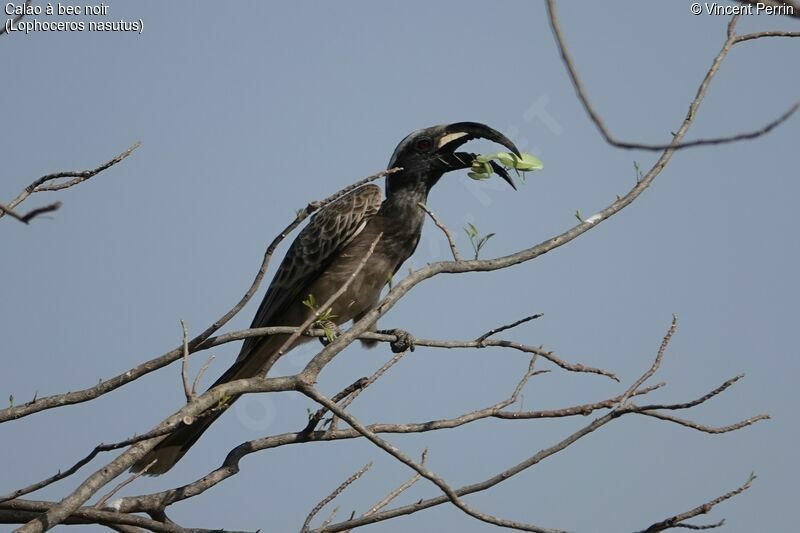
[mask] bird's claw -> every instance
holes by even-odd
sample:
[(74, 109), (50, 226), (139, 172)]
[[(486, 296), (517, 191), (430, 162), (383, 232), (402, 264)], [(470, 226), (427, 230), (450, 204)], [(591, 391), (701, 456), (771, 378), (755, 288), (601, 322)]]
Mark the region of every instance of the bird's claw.
[(381, 330), (379, 333), (396, 336), (396, 340), (390, 342), (390, 347), (393, 353), (400, 353), (405, 351), (409, 351), (413, 352), (415, 349), (415, 338), (407, 331), (400, 329), (392, 329), (388, 330)]

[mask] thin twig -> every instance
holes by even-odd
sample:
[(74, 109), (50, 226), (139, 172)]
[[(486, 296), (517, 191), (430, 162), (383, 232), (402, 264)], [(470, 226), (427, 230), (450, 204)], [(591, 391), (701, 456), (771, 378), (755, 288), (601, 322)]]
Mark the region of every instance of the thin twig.
[(190, 383), (189, 376), (189, 353), (190, 355), (188, 344), (188, 329), (184, 320), (180, 321), (182, 328), (182, 341), (183, 353), (181, 369), (181, 375), (183, 388), (187, 403), (191, 402), (194, 397)]
[(327, 518), (323, 521), (320, 527), (321, 528), (323, 529), (331, 523), (339, 511), (340, 507), (336, 506), (330, 513)]
[[(337, 403), (346, 398), (356, 390), (364, 386), (364, 384), (369, 380), (365, 377), (362, 377), (332, 397), (332, 401)], [(310, 416), (307, 426), (300, 432), (307, 434), (313, 432), (328, 410), (323, 406), (316, 411), (314, 415)]]
[(656, 523), (637, 533), (654, 533), (673, 528), (684, 521), (695, 517), (701, 514), (706, 514), (717, 505), (749, 489), (752, 483), (756, 478), (752, 473), (748, 480), (741, 486), (719, 497), (709, 501), (691, 510), (671, 517)]
[(627, 390), (623, 395), (619, 405), (624, 405), (633, 393), (657, 371), (663, 359), (663, 357), (672, 337), (676, 331), (677, 327), (677, 317), (673, 314), (671, 325), (666, 334), (663, 338), (660, 346), (654, 361), (650, 368), (638, 379)]
[[(369, 510), (362, 514), (362, 516), (368, 516), (377, 512), (386, 506), (416, 483), (421, 477), (420, 473), (416, 473), (391, 492), (384, 498), (372, 506)], [(427, 455), (428, 451), (427, 448), (423, 450), (420, 461), (420, 465), (425, 466), (427, 461)]]
[(103, 508), (105, 503), (115, 494), (124, 487), (143, 475), (158, 461), (155, 458), (140, 471), (130, 476), (116, 486), (107, 494), (98, 500), (94, 507), (98, 509)]
[(406, 355), (409, 350), (405, 350), (397, 353), (368, 378), (361, 386), (351, 392), (340, 404), (342, 409), (346, 409), (358, 396), (362, 392), (379, 378), (390, 368)]
[(496, 334), (516, 327), (527, 322), (543, 317), (543, 313), (536, 313), (538, 314), (531, 315), (518, 320), (510, 324), (505, 325), (492, 329), (475, 339), (475, 342), (480, 343), (484, 341), (488, 338)]
[(666, 421), (668, 421), (709, 434), (722, 434), (738, 430), (763, 420), (769, 420), (771, 417), (765, 414), (761, 414), (726, 426), (717, 427), (702, 424), (668, 414), (650, 410), (644, 410), (634, 406), (637, 413)]
[[(560, 409), (529, 411), (499, 411), (489, 416), (496, 418), (514, 420), (525, 419), (558, 418), (576, 416), (587, 416), (600, 409), (609, 409), (619, 404), (622, 394), (613, 398), (597, 402), (578, 405)], [(664, 386), (664, 382), (655, 385), (637, 390), (632, 396), (645, 395)]]
[(56, 211), (62, 206), (62, 202), (55, 202), (41, 207), (35, 208), (24, 214), (19, 214), (0, 203), (0, 215), (5, 214), (27, 225), (33, 219), (43, 214)]
[(191, 390), (193, 396), (197, 394), (197, 388), (202, 377), (209, 367), (215, 358), (215, 355), (210, 355), (203, 364), (199, 370), (194, 380), (192, 385)]
[(669, 404), (653, 404), (642, 406), (639, 409), (646, 410), (684, 410), (699, 405), (720, 394), (736, 383), (745, 376), (743, 373), (727, 380), (722, 384), (711, 391), (696, 399), (688, 402)]
[(344, 481), (338, 487), (322, 500), (310, 511), (305, 520), (301, 529), (303, 533), (308, 531), (311, 522), (316, 515), (329, 503), (337, 497), (353, 483), (357, 480), (373, 466), (373, 462), (369, 462)]
[(800, 32), (794, 31), (763, 31), (735, 36), (734, 43), (739, 43), (751, 40), (769, 37), (787, 37), (791, 38), (796, 37), (800, 37)]
[(444, 234), (448, 242), (454, 261), (461, 261), (453, 235), (443, 222), (440, 221), (433, 211), (428, 208), (423, 202), (418, 202), (418, 206), (425, 211), (435, 224)]

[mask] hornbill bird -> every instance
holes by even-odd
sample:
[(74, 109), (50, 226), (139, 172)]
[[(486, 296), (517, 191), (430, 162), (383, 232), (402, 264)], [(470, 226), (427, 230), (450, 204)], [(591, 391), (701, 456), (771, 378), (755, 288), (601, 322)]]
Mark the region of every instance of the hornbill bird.
[[(472, 139), (483, 138), (500, 144), (519, 156), (517, 147), (500, 132), (480, 123), (462, 122), (422, 129), (411, 133), (400, 142), (391, 157), (388, 168), (403, 168), (386, 177), (385, 200), (381, 199), (380, 187), (367, 183), (322, 208), (295, 239), (279, 267), (251, 324), (252, 328), (274, 326), (300, 326), (315, 312), (302, 302), (311, 294), (316, 302), (324, 302), (342, 286), (368, 254), (370, 247), (381, 236), (358, 275), (332, 306), (333, 321), (338, 325), (357, 320), (374, 308), (387, 281), (414, 252), (419, 242), (425, 213), (418, 204), (426, 201), (429, 192), (445, 173), (470, 167), (477, 155), (455, 150)], [(158, 476), (172, 468), (224, 410), (221, 409), (169, 434), (130, 469), (138, 473), (150, 465), (145, 474)], [(288, 337), (288, 333), (246, 338), (235, 363), (211, 386), (265, 374), (280, 356), (278, 352)], [(514, 188), (514, 182), (503, 167), (493, 163), (494, 170)], [(292, 347), (312, 339), (300, 336)], [(225, 409), (234, 402), (235, 396), (226, 404)]]

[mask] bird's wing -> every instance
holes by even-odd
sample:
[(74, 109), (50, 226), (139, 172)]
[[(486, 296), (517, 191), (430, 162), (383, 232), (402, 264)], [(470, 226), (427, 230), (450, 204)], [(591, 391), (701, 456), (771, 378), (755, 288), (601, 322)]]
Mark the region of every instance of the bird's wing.
[[(372, 183), (354, 190), (326, 206), (313, 216), (307, 226), (301, 231), (288, 250), (271, 283), (250, 327), (259, 327), (285, 325), (276, 323), (283, 311), (293, 302), (309, 297), (303, 291), (321, 274), (338, 252), (362, 230), (368, 219), (376, 214), (382, 201), (380, 188)], [(237, 361), (243, 359), (260, 339), (251, 337), (245, 340)]]

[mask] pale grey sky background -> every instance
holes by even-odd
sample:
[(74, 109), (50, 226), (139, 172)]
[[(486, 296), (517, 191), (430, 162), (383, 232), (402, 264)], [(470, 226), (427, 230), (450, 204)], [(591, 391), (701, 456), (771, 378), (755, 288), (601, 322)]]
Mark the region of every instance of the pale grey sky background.
[[(299, 208), (385, 166), (397, 142), (413, 129), (451, 121), (478, 120), (506, 132), (546, 165), (515, 193), (499, 182), (478, 183), (451, 173), (434, 190), (428, 203), (457, 234), (462, 251), (470, 246), (460, 229), (467, 221), (495, 234), (484, 256), (500, 255), (537, 243), (574, 225), (576, 209), (588, 217), (634, 183), (633, 160), (648, 168), (656, 154), (614, 149), (604, 143), (579, 106), (553, 43), (541, 2), (499, 2), (110, 2), (106, 20), (144, 20), (144, 33), (20, 33), (0, 38), (3, 101), (0, 134), (0, 201), (8, 201), (36, 177), (57, 170), (91, 168), (141, 139), (143, 145), (128, 160), (75, 189), (29, 199), (26, 208), (61, 199), (62, 210), (29, 226), (1, 220), (0, 397), (24, 400), (92, 385), (171, 348), (180, 340), (180, 318), (196, 334), (229, 308), (248, 286), (266, 245)], [(775, 419), (729, 435), (711, 436), (650, 419), (627, 417), (602, 429), (565, 452), (469, 501), (480, 511), (581, 532), (627, 532), (700, 504), (741, 484), (753, 470), (760, 476), (750, 492), (720, 507), (704, 522), (727, 518), (726, 532), (792, 531), (797, 500), (797, 279), (798, 117), (753, 142), (682, 151), (635, 205), (567, 246), (509, 271), (432, 279), (417, 288), (381, 322), (425, 337), (468, 338), (536, 311), (547, 316), (507, 336), (553, 349), (566, 359), (615, 370), (627, 384), (557, 371), (534, 379), (524, 393), (524, 408), (556, 408), (617, 395), (649, 365), (674, 312), (681, 325), (657, 379), (670, 384), (652, 398), (671, 402), (693, 399), (740, 372), (748, 377), (727, 393), (690, 413), (699, 422), (722, 425), (766, 411)], [(625, 140), (668, 141), (725, 36), (726, 17), (690, 14), (689, 2), (561, 2), (561, 23), (588, 90), (612, 131)], [(341, 518), (364, 510), (412, 473), (364, 440), (284, 447), (245, 458), (242, 472), (200, 497), (171, 507), (170, 517), (185, 526), (297, 531), (310, 508), (365, 462), (377, 465), (341, 498)], [(176, 364), (90, 403), (46, 412), (0, 426), (0, 493), (36, 481), (72, 464), (95, 445), (146, 431), (184, 401)], [(352, 404), (352, 411), (364, 422), (407, 422), (454, 416), (508, 396), (528, 361), (520, 354), (501, 350), (445, 351), (419, 348)], [(714, 82), (689, 137), (714, 136), (761, 127), (797, 99), (796, 42), (774, 38), (736, 46)], [(428, 446), (430, 467), (455, 486), (483, 479), (548, 446), (588, 422), (589, 418), (549, 421), (485, 421), (449, 432), (388, 438), (414, 457)], [(136, 480), (123, 495), (164, 489), (195, 479), (218, 465), (230, 448), (244, 441), (301, 427), (311, 402), (294, 394), (241, 400), (166, 477)], [(495, 529), (446, 506), (370, 527), (369, 531), (489, 531)], [(379, 367), (390, 355), (385, 347), (367, 352), (353, 346), (323, 373), (319, 386), (328, 394)], [(445, 239), (428, 223), (412, 265), (448, 258)], [(797, 22), (784, 17), (743, 17), (737, 30), (797, 29)], [(205, 381), (210, 384), (235, 356), (238, 345), (221, 347)], [(313, 345), (282, 360), (278, 372), (294, 372), (312, 353)], [(247, 327), (264, 290), (225, 330)], [(403, 504), (438, 492), (422, 481), (399, 500)], [(67, 480), (31, 497), (59, 499), (75, 484)], [(80, 472), (84, 476), (112, 457), (108, 453)]]

